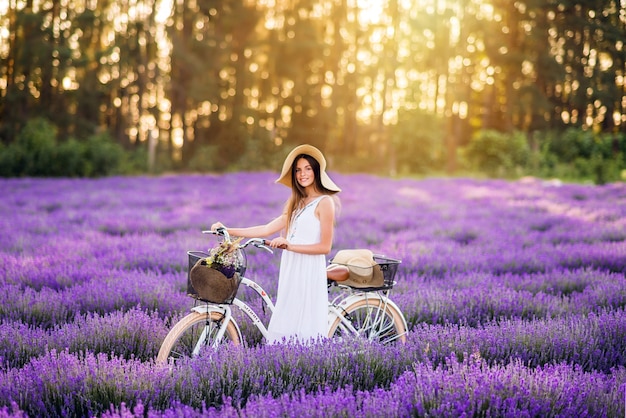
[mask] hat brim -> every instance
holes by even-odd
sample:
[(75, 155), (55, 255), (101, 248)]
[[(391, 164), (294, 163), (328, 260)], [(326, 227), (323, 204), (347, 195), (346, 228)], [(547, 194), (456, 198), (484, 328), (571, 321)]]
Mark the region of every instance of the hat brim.
[(332, 260), (333, 263), (338, 264), (348, 265), (363, 269), (370, 269), (377, 264), (374, 259), (372, 251), (367, 249), (346, 249), (338, 251)]
[(320, 179), (323, 186), (330, 191), (340, 192), (341, 190), (330, 178), (326, 172), (326, 161), (324, 156), (321, 151), (312, 145), (305, 144), (296, 147), (288, 154), (283, 164), (280, 176), (275, 182), (279, 183), (291, 188), (292, 184), (291, 168), (295, 159), (299, 155), (304, 154), (309, 155), (314, 158), (320, 165)]

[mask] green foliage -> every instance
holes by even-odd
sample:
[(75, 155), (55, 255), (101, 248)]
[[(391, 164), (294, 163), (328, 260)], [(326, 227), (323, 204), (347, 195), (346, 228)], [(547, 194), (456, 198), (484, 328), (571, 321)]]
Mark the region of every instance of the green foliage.
[(77, 176), (81, 177), (86, 175), (86, 169), (87, 161), (85, 160), (86, 148), (85, 144), (73, 138), (71, 138), (66, 141), (60, 143), (57, 149), (57, 157), (55, 162), (54, 171), (56, 176), (72, 177)]
[(443, 121), (437, 116), (418, 110), (405, 110), (399, 112), (397, 124), (391, 130), (391, 140), (395, 147), (397, 158), (398, 173), (402, 174), (415, 173), (423, 174), (441, 168), (444, 163), (444, 136)]
[(511, 134), (502, 133), (491, 130), (478, 131), (471, 139), (468, 145), (462, 149), (462, 153), (470, 167), (475, 170), (486, 174), (491, 177), (502, 176), (506, 177), (511, 176), (520, 175), (523, 168), (528, 164), (530, 157), (530, 148), (525, 136), (522, 132), (515, 132)]
[(4, 149), (0, 157), (0, 165), (3, 176), (46, 176), (50, 175), (53, 169), (56, 151), (56, 128), (48, 121), (42, 118), (36, 118), (29, 121), (18, 134), (16, 140)]
[(13, 146), (6, 146), (0, 142), (0, 177), (9, 177), (14, 176), (17, 168), (16, 162), (19, 157), (20, 156), (16, 155), (17, 147)]
[(83, 142), (73, 137), (59, 143), (57, 139), (57, 127), (47, 120), (42, 118), (29, 120), (17, 136), (16, 141), (5, 147), (0, 147), (0, 175), (4, 177), (90, 177), (105, 176), (118, 173), (126, 157), (124, 151), (120, 145), (114, 142), (108, 133), (101, 133), (92, 135)]
[(384, 175), (389, 173), (389, 162), (380, 156), (383, 155), (379, 144), (375, 145), (371, 145), (358, 151), (349, 156), (343, 156), (332, 166), (342, 171), (354, 173), (363, 172), (373, 174)]
[(590, 181), (598, 184), (602, 184), (612, 181), (624, 180), (622, 173), (626, 168), (626, 138), (625, 134), (597, 133), (587, 130), (570, 128), (561, 134), (549, 132), (542, 136), (540, 149), (541, 154), (540, 175), (547, 177), (558, 177), (566, 180), (581, 181)]
[[(572, 128), (563, 132), (555, 131), (537, 132), (529, 138), (522, 132), (507, 134), (492, 130), (477, 131), (466, 146), (460, 149), (459, 155), (469, 173), (512, 178), (527, 174), (545, 178), (557, 178), (567, 181), (586, 181), (598, 184), (626, 180), (626, 135), (619, 133), (596, 133), (586, 130)], [(64, 140), (58, 139), (58, 128), (47, 119), (36, 118), (27, 122), (14, 141), (8, 145), (0, 143), (0, 177), (96, 177), (117, 174), (140, 174), (148, 172), (146, 147), (142, 144), (127, 152), (105, 132), (96, 133), (85, 139), (71, 137)], [(222, 129), (210, 143), (198, 146), (184, 168), (198, 172), (247, 171), (274, 170), (280, 166), (284, 153), (280, 152), (264, 129), (252, 133), (241, 126), (240, 129)], [(397, 173), (401, 175), (430, 174), (439, 172), (445, 163), (444, 130), (440, 119), (418, 111), (400, 112), (398, 123), (390, 131)], [(390, 152), (381, 142), (368, 148), (334, 161), (332, 167), (336, 170), (385, 174), (389, 172), (391, 160), (380, 157)], [(157, 152), (156, 173), (177, 169), (164, 151)], [(327, 155), (330, 162), (337, 156)]]
[(592, 132), (569, 128), (562, 135), (551, 137), (549, 142), (546, 144), (547, 152), (556, 155), (559, 161), (567, 163), (574, 163), (579, 158), (589, 158), (593, 153), (594, 141)]
[(237, 163), (233, 168), (234, 170), (241, 171), (279, 170), (283, 162), (283, 154), (276, 152), (277, 147), (270, 139), (267, 129), (260, 133), (260, 138), (247, 138), (245, 146), (245, 150)]
[(601, 133), (578, 128), (569, 128), (563, 132), (555, 130), (535, 132), (528, 142), (531, 149), (529, 161), (525, 166), (527, 173), (544, 178), (557, 178), (567, 181), (581, 182), (580, 181), (602, 184), (609, 182), (626, 180), (626, 135), (622, 133)]
[(108, 133), (99, 133), (88, 138), (86, 145), (85, 159), (88, 163), (85, 175), (91, 177), (105, 176), (116, 173), (124, 157), (124, 151), (121, 146), (114, 142)]
[(131, 175), (132, 174), (144, 174), (149, 171), (148, 162), (148, 155), (147, 146), (141, 146), (136, 148), (131, 151), (124, 154), (123, 162), (119, 168), (119, 174)]
[(188, 168), (193, 171), (202, 172), (210, 172), (216, 170), (216, 164), (213, 162), (217, 160), (219, 154), (217, 145), (205, 145), (199, 147), (195, 152), (191, 158), (188, 164)]
[(242, 171), (276, 170), (282, 163), (284, 156), (276, 151), (276, 147), (267, 134), (263, 132), (259, 132), (260, 138), (252, 138), (246, 133), (243, 142), (243, 150), (226, 156), (224, 149), (218, 145), (214, 144), (208, 145), (203, 145), (197, 148), (187, 164), (187, 168), (192, 171), (199, 172)]

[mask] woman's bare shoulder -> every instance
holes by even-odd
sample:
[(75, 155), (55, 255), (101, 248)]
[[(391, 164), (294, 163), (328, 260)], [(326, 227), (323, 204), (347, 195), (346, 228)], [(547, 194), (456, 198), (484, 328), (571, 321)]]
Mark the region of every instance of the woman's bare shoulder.
[(317, 205), (317, 209), (319, 210), (330, 211), (334, 211), (336, 205), (335, 201), (331, 195), (325, 195), (320, 198), (320, 199)]

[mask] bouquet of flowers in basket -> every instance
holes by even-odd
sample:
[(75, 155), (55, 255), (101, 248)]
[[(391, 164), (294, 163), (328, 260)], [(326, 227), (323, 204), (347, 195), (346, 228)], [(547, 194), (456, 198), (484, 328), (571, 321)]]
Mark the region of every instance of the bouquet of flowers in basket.
[(205, 259), (206, 265), (221, 272), (228, 278), (232, 278), (236, 272), (240, 271), (242, 267), (242, 260), (239, 248), (239, 243), (243, 238), (238, 238), (229, 242), (224, 241), (209, 251), (209, 256)]

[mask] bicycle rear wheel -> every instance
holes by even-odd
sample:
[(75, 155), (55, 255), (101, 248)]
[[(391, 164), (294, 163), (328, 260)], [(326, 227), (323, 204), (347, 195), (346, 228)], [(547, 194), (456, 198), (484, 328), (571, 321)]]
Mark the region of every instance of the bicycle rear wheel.
[(238, 330), (234, 323), (230, 320), (225, 326), (225, 331), (221, 340), (217, 342), (216, 338), (220, 328), (224, 326), (224, 315), (219, 312), (210, 311), (205, 313), (192, 312), (179, 321), (170, 331), (162, 344), (157, 357), (157, 362), (164, 362), (175, 363), (178, 359), (197, 356), (206, 350), (211, 350), (215, 348), (220, 344), (231, 343), (235, 345), (240, 345), (240, 340)]
[(356, 301), (342, 311), (344, 317), (337, 317), (329, 329), (329, 337), (333, 338), (337, 337), (354, 336), (354, 331), (347, 326), (344, 321), (348, 321), (357, 332), (358, 336), (367, 340), (380, 342), (384, 344), (394, 343), (398, 341), (404, 343), (406, 340), (406, 329), (402, 314), (392, 305), (386, 304), (384, 300), (365, 297)]

